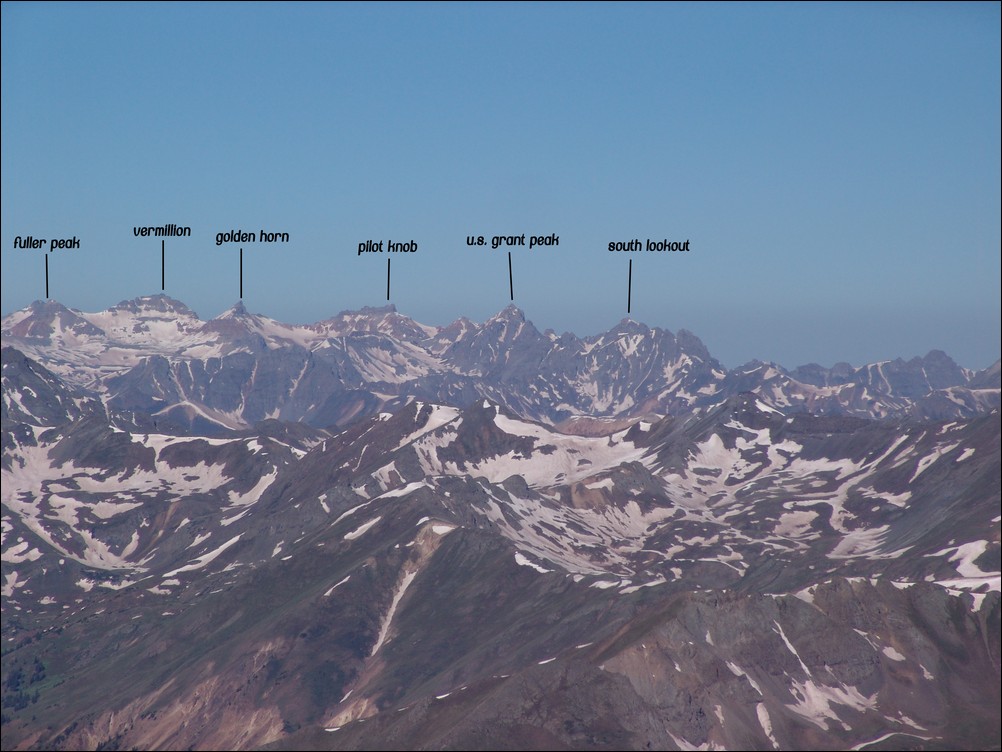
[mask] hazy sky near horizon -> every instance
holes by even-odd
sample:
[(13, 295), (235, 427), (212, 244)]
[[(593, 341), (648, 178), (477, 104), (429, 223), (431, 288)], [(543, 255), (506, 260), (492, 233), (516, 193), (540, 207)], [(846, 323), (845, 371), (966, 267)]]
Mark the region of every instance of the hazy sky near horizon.
[[(161, 290), (160, 240), (134, 236), (134, 226), (186, 225), (193, 236), (165, 240), (165, 291), (209, 319), (239, 298), (239, 246), (244, 254), (243, 301), (250, 310), (289, 322), (316, 321), (347, 309), (386, 304), (386, 253), (357, 254), (364, 240), (417, 241), (418, 252), (392, 256), (391, 300), (401, 312), (427, 324), (445, 324), (461, 315), (482, 321), (509, 304), (508, 254), (511, 250), (514, 301), (538, 327), (593, 335), (626, 316), (628, 265), (632, 258), (631, 317), (652, 326), (691, 330), (729, 368), (756, 357), (792, 366), (808, 362), (859, 364), (943, 349), (964, 366), (984, 369), (1000, 356), (1001, 177), (1000, 4), (522, 4), (2, 3), (2, 310), (5, 315), (45, 296), (44, 252), (14, 248), (15, 237), (79, 238), (81, 248), (48, 252), (51, 298), (89, 312)], [(533, 249), (470, 247), (467, 235), (558, 235), (559, 245)], [(689, 253), (609, 253), (608, 244), (632, 239), (689, 240)], [(217, 233), (235, 229), (289, 232), (288, 243), (215, 243)]]

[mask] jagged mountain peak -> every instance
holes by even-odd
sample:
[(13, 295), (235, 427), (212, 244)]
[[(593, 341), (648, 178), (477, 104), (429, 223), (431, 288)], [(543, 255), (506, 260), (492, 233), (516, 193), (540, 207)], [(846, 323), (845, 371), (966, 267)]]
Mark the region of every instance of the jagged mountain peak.
[(307, 343), (309, 334), (304, 328), (287, 325), (262, 315), (249, 312), (242, 300), (200, 327), (201, 332), (211, 335), (217, 341), (234, 346), (238, 349), (249, 347), (254, 350), (262, 348), (271, 349), (292, 344), (302, 346)]
[(526, 319), (524, 312), (513, 303), (507, 306), (503, 309), (489, 318), (484, 324), (489, 324), (496, 321), (524, 323)]
[[(398, 310), (395, 304), (391, 303), (382, 306), (364, 306), (357, 312), (364, 315), (377, 316), (398, 313)], [(347, 311), (342, 313), (348, 313)]]
[(478, 336), (490, 338), (500, 337), (501, 341), (507, 342), (518, 338), (524, 342), (549, 340), (540, 333), (531, 320), (527, 319), (523, 310), (511, 303), (496, 314), (485, 321), (478, 331)]
[(468, 332), (477, 330), (480, 327), (473, 321), (465, 316), (461, 316), (449, 324), (438, 329), (439, 334), (445, 334), (462, 335)]
[(704, 360), (716, 362), (703, 342), (697, 335), (686, 329), (682, 328), (677, 331), (675, 335), (676, 341), (680, 347), (694, 357)]
[(45, 300), (37, 299), (27, 306), (27, 310), (33, 313), (40, 313), (76, 312), (54, 299), (47, 299)]
[(269, 329), (290, 330), (297, 328), (260, 314), (249, 311), (241, 299), (226, 310), (210, 321), (208, 325), (218, 322), (227, 322), (238, 323), (243, 327), (257, 330), (264, 326)]
[(623, 317), (618, 323), (613, 330), (616, 332), (628, 332), (649, 331), (650, 329), (644, 324), (630, 317)]
[(229, 308), (215, 318), (217, 319), (226, 319), (251, 315), (246, 308), (242, 299), (236, 302)]
[(437, 328), (431, 339), (431, 350), (437, 354), (441, 354), (469, 336), (473, 336), (480, 330), (480, 326), (465, 316), (462, 316), (445, 326)]
[(24, 309), (10, 314), (3, 319), (3, 335), (8, 336), (50, 342), (52, 338), (67, 334), (77, 337), (81, 336), (96, 337), (102, 336), (104, 332), (74, 309), (69, 308), (55, 300), (36, 300)]
[(970, 387), (980, 389), (999, 389), (1002, 384), (1002, 360), (996, 360), (994, 364), (983, 370), (976, 373), (972, 379)]
[(420, 342), (437, 333), (439, 328), (422, 324), (399, 312), (396, 306), (391, 303), (384, 306), (365, 306), (357, 310), (343, 310), (335, 316), (310, 326), (312, 330), (321, 332), (329, 336), (342, 336), (354, 333), (379, 334), (410, 342)]
[(359, 309), (346, 309), (339, 311), (336, 315), (318, 322), (318, 325), (341, 321), (382, 319), (391, 315), (400, 315), (395, 304), (389, 303), (382, 306), (364, 306)]
[(921, 359), (927, 362), (941, 362), (948, 363), (952, 365), (956, 365), (955, 362), (947, 353), (940, 349), (932, 349)]
[(113, 306), (109, 310), (114, 312), (145, 313), (161, 313), (193, 318), (198, 318), (196, 313), (184, 303), (163, 293), (141, 296), (128, 300), (124, 300)]
[(964, 371), (947, 353), (939, 349), (932, 349), (924, 357), (919, 359), (919, 369), (924, 371), (931, 386), (939, 387), (955, 384), (964, 379)]

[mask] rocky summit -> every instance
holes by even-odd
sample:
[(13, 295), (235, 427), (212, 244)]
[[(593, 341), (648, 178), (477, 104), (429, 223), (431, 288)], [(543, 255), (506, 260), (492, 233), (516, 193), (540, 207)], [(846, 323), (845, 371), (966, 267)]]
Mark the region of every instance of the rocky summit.
[(2, 411), (3, 739), (4, 749), (997, 749), (1000, 745), (1000, 507), (999, 367), (971, 373), (941, 353), (868, 365), (795, 368), (756, 362), (728, 371), (689, 332), (673, 333), (627, 320), (595, 337), (541, 333), (513, 306), (480, 325), (463, 318), (444, 328), (418, 324), (390, 307), (349, 311), (309, 326), (286, 325), (237, 306), (209, 322), (171, 298), (156, 295), (89, 314), (42, 302), (3, 319)]

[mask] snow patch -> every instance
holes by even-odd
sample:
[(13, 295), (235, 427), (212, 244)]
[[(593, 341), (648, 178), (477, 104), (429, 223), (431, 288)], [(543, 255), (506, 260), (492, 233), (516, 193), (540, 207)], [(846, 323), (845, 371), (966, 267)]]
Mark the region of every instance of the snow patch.
[(406, 573), (395, 591), (394, 596), (389, 609), (383, 620), (377, 641), (373, 647), (370, 656), (375, 655), (386, 640), (393, 616), (404, 594), (409, 586), (418, 573), (415, 571)]
[(344, 535), (344, 540), (354, 540), (358, 538), (379, 522), (383, 518), (380, 516), (377, 517), (363, 524), (354, 530)]
[(515, 552), (515, 560), (518, 565), (532, 568), (538, 572), (543, 573), (549, 573), (554, 570), (547, 569), (533, 562), (519, 552)]
[(794, 712), (810, 722), (825, 730), (829, 729), (828, 720), (834, 720), (844, 724), (835, 713), (831, 705), (841, 705), (859, 712), (876, 709), (876, 693), (871, 697), (865, 697), (854, 687), (839, 686), (835, 687), (818, 684), (809, 679), (804, 682), (792, 681), (792, 693), (799, 702), (787, 706)]
[(345, 583), (349, 580), (351, 575), (349, 574), (326, 591), (323, 595), (326, 597), (330, 596), (336, 588)]
[(170, 577), (182, 572), (200, 569), (206, 566), (239, 540), (242, 534), (239, 534), (212, 551), (194, 560), (190, 563), (186, 565), (166, 573), (162, 576)]
[(779, 745), (774, 735), (771, 719), (767, 709), (764, 703), (758, 703), (756, 707), (756, 712), (759, 722), (770, 741), (774, 749), (780, 749)]

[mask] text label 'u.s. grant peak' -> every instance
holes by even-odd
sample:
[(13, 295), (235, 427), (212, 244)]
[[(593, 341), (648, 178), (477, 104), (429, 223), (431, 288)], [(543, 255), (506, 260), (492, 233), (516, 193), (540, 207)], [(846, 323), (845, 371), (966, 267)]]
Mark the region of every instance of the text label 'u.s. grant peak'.
[[(474, 235), (468, 235), (465, 242), (469, 246), (484, 246), (488, 244), (487, 237), (491, 238), (489, 243), (492, 249), (496, 250), (500, 247), (527, 247), (527, 234), (523, 233), (519, 235), (496, 235), (492, 236)], [(559, 237), (555, 232), (548, 235), (528, 235), (528, 248), (531, 249), (539, 247), (559, 245)]]

